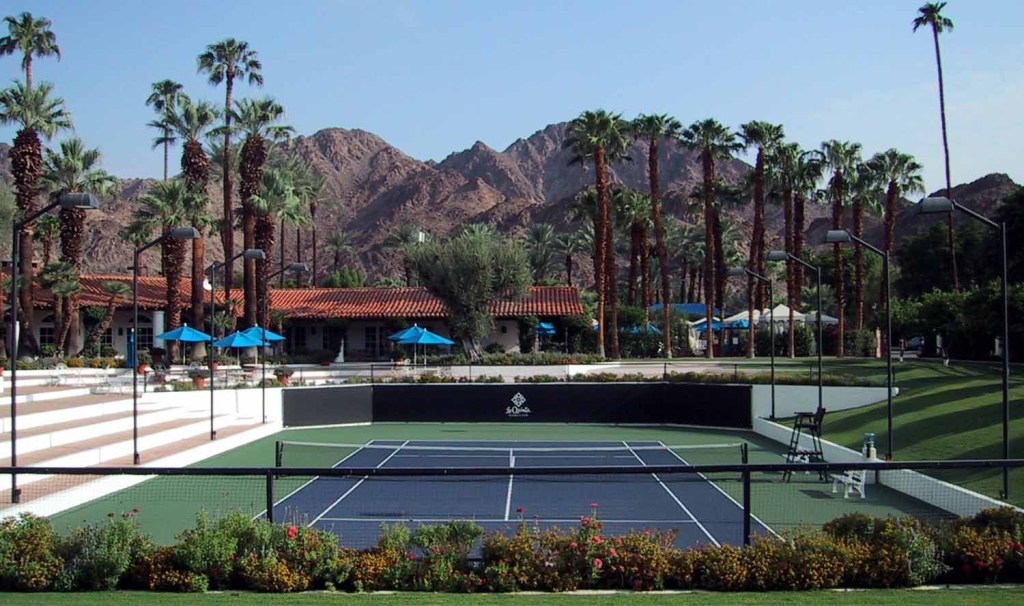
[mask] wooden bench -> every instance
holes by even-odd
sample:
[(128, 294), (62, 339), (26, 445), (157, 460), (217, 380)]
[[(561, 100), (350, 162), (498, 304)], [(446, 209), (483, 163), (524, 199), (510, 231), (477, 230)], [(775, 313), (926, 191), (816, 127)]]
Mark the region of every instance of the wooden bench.
[(832, 492), (836, 493), (841, 485), (844, 492), (844, 499), (849, 498), (851, 494), (858, 493), (861, 499), (866, 498), (866, 482), (867, 470), (849, 470), (840, 474), (832, 476)]

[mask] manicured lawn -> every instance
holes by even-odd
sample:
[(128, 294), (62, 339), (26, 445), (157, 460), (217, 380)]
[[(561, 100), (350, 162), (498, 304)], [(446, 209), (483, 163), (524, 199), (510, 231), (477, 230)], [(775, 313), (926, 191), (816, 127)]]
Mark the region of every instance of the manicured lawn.
[(3, 594), (4, 603), (20, 606), (47, 606), (190, 605), (209, 606), (261, 604), (297, 606), (306, 605), (341, 604), (347, 606), (478, 606), (550, 604), (556, 606), (635, 606), (664, 606), (680, 604), (745, 605), (805, 605), (828, 604), (880, 606), (931, 606), (937, 603), (969, 606), (1019, 603), (1024, 600), (1024, 588), (967, 588), (963, 589), (910, 590), (886, 590), (718, 594), (714, 593), (586, 594), (563, 595), (541, 594), (466, 595), (401, 593), (391, 594), (333, 594), (315, 593), (294, 595), (241, 593), (237, 592), (204, 594), (112, 593), (42, 594)]

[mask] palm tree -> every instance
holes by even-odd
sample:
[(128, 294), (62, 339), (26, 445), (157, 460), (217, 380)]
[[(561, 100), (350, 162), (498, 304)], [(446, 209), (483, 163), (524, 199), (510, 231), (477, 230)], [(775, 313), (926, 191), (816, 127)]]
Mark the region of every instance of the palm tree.
[(411, 247), (422, 241), (422, 231), (417, 225), (411, 224), (400, 224), (394, 228), (388, 237), (385, 243), (386, 246), (399, 250), (403, 257), (403, 269), (405, 276), (405, 282), (406, 286), (413, 286), (414, 268), (410, 258), (409, 251)]
[[(172, 228), (186, 223), (188, 219), (189, 205), (189, 195), (182, 179), (172, 179), (157, 183), (145, 194), (138, 199), (141, 207), (135, 214), (134, 229), (143, 234), (152, 234), (154, 230), (165, 232)], [(181, 299), (181, 274), (186, 258), (186, 250), (184, 241), (168, 238), (161, 243), (161, 255), (164, 260), (167, 308), (167, 328), (172, 329), (180, 326), (183, 303)], [(168, 352), (170, 359), (175, 359), (177, 351), (176, 342), (171, 341), (169, 345)]]
[[(252, 204), (252, 198), (260, 193), (263, 172), (267, 157), (269, 143), (286, 140), (294, 128), (276, 123), (284, 117), (284, 108), (270, 97), (252, 100), (244, 99), (236, 102), (233, 113), (239, 129), (245, 136), (241, 154), (239, 191), (242, 205), (243, 249), (255, 248), (256, 215)], [(256, 324), (257, 285), (255, 260), (247, 259), (244, 263), (244, 321), (247, 326)], [(267, 260), (261, 262), (266, 266)]]
[[(601, 110), (584, 112), (568, 124), (569, 136), (564, 144), (574, 152), (573, 163), (592, 160), (595, 168), (595, 186), (598, 202), (594, 222), (596, 242), (595, 270), (599, 324), (598, 331), (598, 356), (605, 357), (605, 324), (610, 321), (611, 331), (611, 356), (617, 358), (619, 353), (615, 280), (614, 250), (612, 245), (611, 206), (608, 165), (612, 162), (626, 158), (628, 124), (620, 115)], [(606, 304), (610, 304), (610, 312), (606, 314)]]
[[(44, 164), (44, 171), (40, 181), (42, 187), (53, 199), (66, 193), (89, 192), (99, 195), (106, 195), (118, 179), (98, 167), (102, 155), (97, 148), (87, 149), (80, 138), (74, 137), (60, 142), (59, 153), (47, 149)], [(87, 212), (82, 209), (62, 209), (59, 213), (61, 260), (72, 264), (77, 276), (81, 272), (86, 218)], [(72, 339), (66, 351), (78, 351), (80, 344), (79, 316), (73, 313), (69, 328)], [(77, 301), (68, 300), (65, 308), (77, 308)], [(77, 297), (78, 290), (74, 290), (71, 295)]]
[[(795, 224), (794, 201), (800, 167), (801, 151), (797, 143), (779, 144), (772, 150), (770, 156), (771, 169), (769, 173), (773, 187), (781, 192), (784, 220), (784, 249), (788, 252), (795, 254)], [(795, 318), (794, 311), (797, 281), (792, 261), (787, 260), (786, 264), (787, 304), (790, 308), (789, 321), (789, 335), (787, 352), (790, 357), (795, 357)], [(748, 354), (750, 356), (755, 336), (752, 325), (748, 341)]]
[[(63, 98), (51, 97), (53, 85), (45, 82), (33, 89), (19, 82), (10, 88), (0, 91), (0, 124), (16, 124), (20, 127), (14, 139), (14, 144), (9, 153), (17, 204), (20, 214), (25, 216), (35, 211), (40, 177), (43, 171), (41, 135), (50, 140), (59, 130), (71, 127), (70, 114), (65, 110)], [(20, 248), (24, 252), (20, 257), (19, 273), (21, 277), (20, 303), (22, 311), (20, 337), (31, 353), (38, 354), (39, 348), (33, 332), (32, 312), (34, 303), (31, 285), (32, 271), (32, 225), (25, 225), (19, 234)]]
[(336, 274), (340, 271), (342, 254), (350, 253), (353, 249), (353, 244), (351, 240), (351, 236), (345, 232), (334, 231), (328, 236), (327, 243), (328, 248), (332, 251), (333, 259), (332, 274)]
[[(318, 173), (309, 165), (295, 157), (295, 184), (296, 194), (302, 204), (308, 208), (308, 215), (303, 212), (302, 216), (310, 218), (308, 223), (293, 223), (297, 229), (297, 240), (301, 231), (301, 225), (308, 224), (310, 228), (310, 233), (312, 249), (311, 254), (312, 286), (316, 286), (318, 282), (318, 260), (317, 211), (326, 191), (326, 178)], [(297, 246), (298, 261), (301, 261), (301, 246)]]
[[(628, 189), (614, 189), (613, 194), (613, 204), (622, 223), (623, 228), (628, 231), (630, 244), (630, 262), (627, 300), (629, 305), (642, 305), (645, 311), (645, 327), (648, 320), (649, 308), (651, 304), (650, 271), (650, 248), (648, 242), (648, 227), (651, 221), (650, 199), (639, 191)], [(637, 275), (640, 279), (640, 300), (638, 304)]]
[[(261, 73), (262, 65), (258, 60), (256, 51), (249, 49), (247, 42), (228, 38), (219, 42), (208, 45), (206, 50), (197, 58), (198, 73), (209, 73), (209, 83), (216, 86), (224, 81), (226, 88), (224, 110), (224, 125), (222, 130), (223, 144), (221, 148), (223, 199), (223, 220), (221, 230), (221, 236), (225, 259), (231, 259), (234, 254), (234, 224), (232, 198), (231, 150), (233, 93), (234, 79), (246, 77), (250, 85), (262, 86), (263, 78)], [(224, 264), (225, 299), (230, 301), (230, 290), (234, 275), (233, 262)]]
[(32, 91), (33, 57), (56, 56), (59, 61), (62, 54), (56, 40), (55, 34), (50, 30), (51, 22), (45, 18), (35, 19), (29, 12), (22, 12), (18, 18), (8, 16), (4, 18), (9, 30), (9, 35), (0, 39), (0, 56), (12, 55), (20, 52), (22, 56), (22, 68), (26, 74), (25, 91)]
[[(878, 209), (881, 196), (881, 184), (877, 173), (866, 164), (862, 162), (857, 164), (853, 172), (850, 187), (853, 199), (853, 235), (859, 238), (863, 238), (863, 223), (866, 210), (871, 211)], [(864, 247), (860, 244), (855, 242), (855, 325), (857, 330), (863, 330), (864, 310), (864, 288), (865, 268)]]
[(565, 232), (558, 237), (556, 245), (558, 253), (564, 257), (564, 266), (566, 274), (566, 282), (568, 286), (573, 286), (573, 279), (574, 261), (573, 256), (577, 253), (587, 249), (587, 243), (580, 229), (575, 231)]
[[(281, 213), (294, 214), (306, 211), (295, 192), (291, 176), (284, 168), (272, 167), (262, 173), (262, 185), (260, 193), (249, 198), (255, 217), (254, 247), (264, 250), (266, 257), (257, 264), (256, 280), (257, 304), (256, 323), (266, 328), (268, 319), (264, 316), (269, 285), (268, 280), (275, 239), (275, 220)], [(282, 241), (284, 233), (282, 228)]]
[[(950, 168), (945, 106), (943, 74), (939, 38), (939, 34), (946, 31), (952, 31), (954, 27), (953, 21), (942, 14), (947, 2), (929, 2), (918, 8), (918, 15), (913, 22), (913, 32), (924, 26), (930, 27), (933, 37), (937, 69), (940, 106), (940, 114), (945, 165), (946, 198), (952, 199), (951, 188)], [(953, 213), (948, 213), (948, 239), (950, 254), (954, 289), (959, 291), (959, 285), (955, 245), (955, 227)]]
[[(192, 241), (191, 298), (192, 326), (203, 327), (205, 318), (205, 308), (203, 300), (203, 292), (205, 261), (205, 239), (208, 229), (213, 226), (213, 220), (209, 212), (206, 188), (210, 178), (210, 162), (201, 142), (218, 118), (218, 112), (211, 103), (204, 101), (193, 101), (183, 93), (178, 100), (178, 109), (168, 114), (169, 122), (175, 134), (184, 141), (180, 164), (187, 194), (187, 214), (191, 225), (199, 231), (201, 237)], [(203, 353), (204, 344), (198, 344), (194, 350), (194, 357), (200, 357)]]
[[(832, 203), (832, 229), (842, 229), (842, 215), (847, 187), (846, 176), (851, 174), (860, 159), (861, 144), (846, 141), (830, 140), (821, 144), (824, 157), (824, 166), (833, 172), (828, 184), (829, 197)], [(833, 245), (835, 270), (834, 282), (837, 299), (838, 321), (836, 356), (843, 357), (844, 353), (845, 318), (846, 304), (844, 285), (843, 257), (842, 246), (838, 243)]]
[(658, 152), (659, 140), (665, 138), (672, 140), (677, 139), (682, 129), (681, 123), (676, 119), (667, 115), (646, 115), (642, 114), (633, 121), (631, 128), (634, 136), (648, 142), (648, 173), (651, 213), (656, 243), (656, 253), (659, 263), (663, 321), (663, 355), (672, 358), (671, 343), (671, 324), (670, 320), (671, 310), (670, 283), (668, 255), (665, 243), (665, 231), (662, 218), (660, 199), (659, 157)]
[[(754, 214), (748, 267), (764, 276), (766, 260), (765, 233), (765, 194), (764, 183), (766, 168), (765, 163), (767, 155), (784, 139), (783, 126), (755, 120), (741, 125), (738, 135), (745, 149), (756, 147), (757, 151), (755, 163), (753, 191)], [(763, 308), (764, 290), (760, 282), (755, 282), (753, 277), (748, 276), (748, 313), (752, 318), (753, 310)], [(748, 357), (754, 357), (754, 338), (749, 338), (748, 343)]]
[(77, 309), (75, 296), (81, 289), (78, 279), (78, 273), (72, 264), (63, 261), (50, 264), (42, 269), (39, 275), (39, 282), (45, 288), (50, 289), (54, 299), (55, 355), (62, 358), (65, 351), (65, 342), (71, 322), (71, 318)]
[(557, 238), (553, 226), (546, 223), (536, 223), (529, 226), (525, 235), (525, 241), (528, 261), (530, 266), (534, 284), (540, 284), (546, 279), (554, 264), (554, 256), (556, 252)]
[(99, 353), (99, 346), (103, 335), (110, 327), (117, 308), (117, 303), (123, 299), (128, 299), (131, 292), (131, 288), (127, 283), (116, 281), (105, 281), (101, 286), (102, 289), (108, 296), (105, 314), (98, 326), (90, 333), (83, 348), (83, 352), (94, 352)]
[[(823, 155), (817, 150), (807, 150), (802, 152), (797, 160), (794, 185), (793, 234), (793, 254), (799, 258), (803, 258), (803, 252), (805, 228), (805, 206), (808, 201), (815, 203), (821, 198), (818, 194), (817, 186), (823, 175)], [(801, 307), (804, 266), (796, 262), (793, 266), (793, 287), (794, 293), (792, 307)]]
[(716, 179), (716, 161), (727, 160), (742, 147), (731, 131), (714, 119), (706, 119), (692, 124), (683, 131), (681, 138), (683, 145), (699, 153), (702, 161), (703, 195), (703, 206), (705, 233), (704, 278), (704, 290), (706, 310), (706, 324), (709, 328), (708, 346), (705, 353), (709, 359), (714, 357), (710, 327), (712, 326), (712, 312), (716, 302), (713, 296), (713, 281), (715, 277), (715, 265), (714, 228), (716, 221), (716, 214), (714, 210), (714, 186)]
[(154, 140), (154, 147), (163, 146), (164, 164), (164, 180), (168, 180), (169, 154), (169, 146), (176, 142), (175, 131), (171, 123), (171, 117), (175, 112), (177, 106), (183, 95), (182, 91), (183, 85), (168, 79), (153, 83), (151, 93), (146, 102), (146, 106), (151, 106), (158, 115), (158, 119), (147, 124), (161, 131), (161, 135)]
[(57, 239), (60, 232), (60, 221), (57, 215), (47, 214), (39, 219), (34, 231), (34, 239), (42, 244), (43, 252), (42, 266), (48, 266), (52, 261), (52, 254), (53, 246)]

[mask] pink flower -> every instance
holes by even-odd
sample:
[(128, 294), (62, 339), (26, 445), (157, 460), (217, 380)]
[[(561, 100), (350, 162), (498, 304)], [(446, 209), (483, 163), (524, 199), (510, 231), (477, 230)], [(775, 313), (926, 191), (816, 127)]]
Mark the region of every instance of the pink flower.
[(610, 556), (615, 557), (617, 557), (617, 552), (615, 548), (610, 548), (609, 552)]
[(590, 505), (591, 508), (595, 509), (599, 507), (599, 504), (595, 502), (592, 502)]
[(578, 544), (574, 541), (570, 543), (569, 547), (572, 549), (576, 549), (578, 546)]
[(595, 558), (594, 561), (594, 567), (600, 569), (603, 565), (603, 561), (599, 558)]
[(292, 526), (289, 526), (287, 531), (287, 535), (289, 539), (294, 539), (297, 537), (298, 531), (297, 527), (294, 525), (290, 525)]
[(649, 530), (645, 530), (644, 532), (644, 536), (646, 537), (650, 537), (651, 535), (651, 531)]
[(596, 536), (592, 537), (592, 542), (595, 544), (599, 544), (603, 542), (602, 536), (598, 535), (594, 535)]

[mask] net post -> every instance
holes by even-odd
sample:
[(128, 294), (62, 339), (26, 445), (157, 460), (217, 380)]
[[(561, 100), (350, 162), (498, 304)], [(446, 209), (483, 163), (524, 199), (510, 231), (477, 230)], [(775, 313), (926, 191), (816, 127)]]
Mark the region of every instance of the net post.
[(745, 465), (749, 463), (749, 450), (748, 443), (744, 442), (740, 444), (741, 458), (741, 462)]
[(749, 459), (748, 443), (741, 443), (741, 458), (744, 466), (742, 474), (743, 494), (743, 529), (744, 545), (749, 547), (751, 540), (751, 500), (750, 491), (751, 477), (748, 465)]
[(275, 441), (275, 467), (279, 468), (283, 466), (283, 441)]
[(274, 492), (274, 474), (269, 470), (267, 470), (265, 476), (267, 521), (273, 524), (274, 520), (273, 512), (274, 498), (273, 499)]

